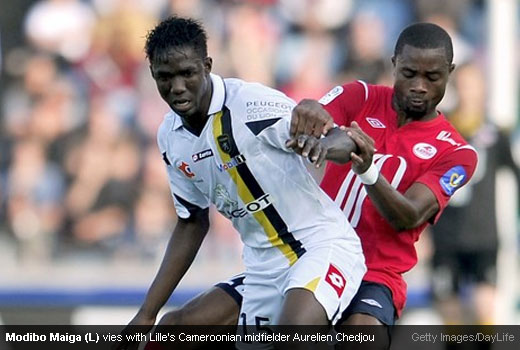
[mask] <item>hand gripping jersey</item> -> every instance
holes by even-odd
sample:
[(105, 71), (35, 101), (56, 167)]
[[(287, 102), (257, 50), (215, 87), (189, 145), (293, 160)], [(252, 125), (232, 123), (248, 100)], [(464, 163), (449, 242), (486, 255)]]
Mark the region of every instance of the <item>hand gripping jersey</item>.
[[(394, 188), (403, 193), (413, 184), (417, 182), (426, 185), (435, 195), (440, 209), (430, 223), (436, 222), (451, 196), (456, 190), (469, 181), (475, 169), (477, 161), (477, 153), (459, 134), (442, 114), (430, 121), (423, 122), (415, 121), (398, 128), (397, 123), (397, 115), (392, 106), (393, 88), (371, 85), (359, 81), (334, 88), (319, 101), (333, 117), (336, 124), (349, 126), (353, 120), (360, 124), (361, 129), (375, 140), (376, 153), (374, 157), (375, 163), (383, 175)], [(379, 213), (368, 197), (365, 189), (358, 177), (351, 169), (351, 164), (339, 165), (329, 162), (321, 186), (341, 208), (360, 237), (362, 244), (368, 270), (363, 280), (382, 283), (391, 289), (395, 306), (399, 316), (404, 306), (406, 298), (406, 285), (402, 277), (403, 273), (411, 269), (418, 262), (414, 245), (427, 223), (411, 230), (396, 232)]]
[(312, 246), (338, 238), (349, 241), (353, 252), (361, 252), (359, 239), (340, 210), (320, 188), (306, 170), (301, 157), (285, 147), (285, 142), (289, 138), (290, 112), (296, 104), (282, 93), (256, 83), (247, 83), (237, 79), (224, 79), (212, 74), (213, 93), (208, 114), (209, 118), (199, 137), (183, 127), (181, 118), (172, 111), (166, 115), (158, 133), (158, 144), (167, 168), (171, 190), (178, 216), (187, 219), (195, 208), (207, 208), (212, 202), (219, 212), (231, 220), (245, 244), (244, 263), (248, 266), (271, 268), (292, 265)]

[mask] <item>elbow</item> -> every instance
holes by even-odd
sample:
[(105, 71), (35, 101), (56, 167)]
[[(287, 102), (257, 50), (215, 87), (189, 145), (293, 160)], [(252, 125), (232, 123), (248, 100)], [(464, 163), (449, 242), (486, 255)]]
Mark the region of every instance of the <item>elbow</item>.
[(424, 221), (422, 220), (418, 217), (414, 215), (405, 215), (405, 216), (393, 218), (393, 219), (389, 221), (390, 224), (395, 231), (399, 232), (403, 232), (408, 230), (413, 229), (421, 225)]

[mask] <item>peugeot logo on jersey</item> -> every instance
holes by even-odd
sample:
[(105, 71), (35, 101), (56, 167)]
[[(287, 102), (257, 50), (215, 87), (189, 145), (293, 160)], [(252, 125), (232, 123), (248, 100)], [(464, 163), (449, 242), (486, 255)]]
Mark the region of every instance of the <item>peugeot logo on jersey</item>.
[(231, 145), (230, 140), (228, 135), (224, 134), (217, 136), (217, 140), (222, 151), (228, 154), (230, 153), (231, 149)]

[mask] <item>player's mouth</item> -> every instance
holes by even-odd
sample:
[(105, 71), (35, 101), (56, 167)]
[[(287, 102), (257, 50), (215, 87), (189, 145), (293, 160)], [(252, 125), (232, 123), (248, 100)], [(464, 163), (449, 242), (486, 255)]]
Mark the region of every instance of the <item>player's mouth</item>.
[(185, 99), (177, 99), (173, 101), (173, 108), (177, 111), (181, 112), (185, 112), (189, 110), (191, 106), (192, 105), (191, 100)]
[(422, 99), (414, 98), (413, 98), (409, 100), (410, 105), (415, 108), (420, 108), (425, 106), (426, 105), (426, 101)]

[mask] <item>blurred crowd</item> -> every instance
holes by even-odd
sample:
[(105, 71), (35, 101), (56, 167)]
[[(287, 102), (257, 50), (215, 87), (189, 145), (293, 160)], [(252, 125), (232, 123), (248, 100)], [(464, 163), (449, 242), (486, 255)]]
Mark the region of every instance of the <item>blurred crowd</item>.
[[(403, 26), (416, 21), (433, 21), (448, 30), (454, 39), (456, 64), (472, 64), (478, 76), (485, 65), (485, 2), (476, 0), (320, 0), (41, 0), (10, 2), (11, 17), (20, 12), (15, 7), (25, 6), (14, 26), (2, 29), (2, 40), (10, 44), (2, 52), (2, 78), (0, 145), (0, 239), (16, 248), (16, 259), (47, 261), (88, 254), (108, 259), (127, 256), (133, 258), (152, 259), (163, 254), (156, 248), (168, 238), (176, 220), (163, 163), (156, 146), (156, 130), (168, 108), (159, 96), (150, 75), (143, 48), (147, 32), (160, 20), (172, 14), (194, 17), (202, 20), (209, 34), (209, 52), (214, 60), (214, 72), (223, 76), (261, 82), (282, 90), (297, 101), (305, 97), (318, 99), (333, 86), (355, 79), (362, 79), (370, 83), (392, 84), (390, 56), (397, 36)], [(228, 221), (213, 213), (210, 237), (213, 254), (240, 254), (240, 245)], [(441, 106), (446, 113), (455, 109), (463, 96), (454, 83)]]

